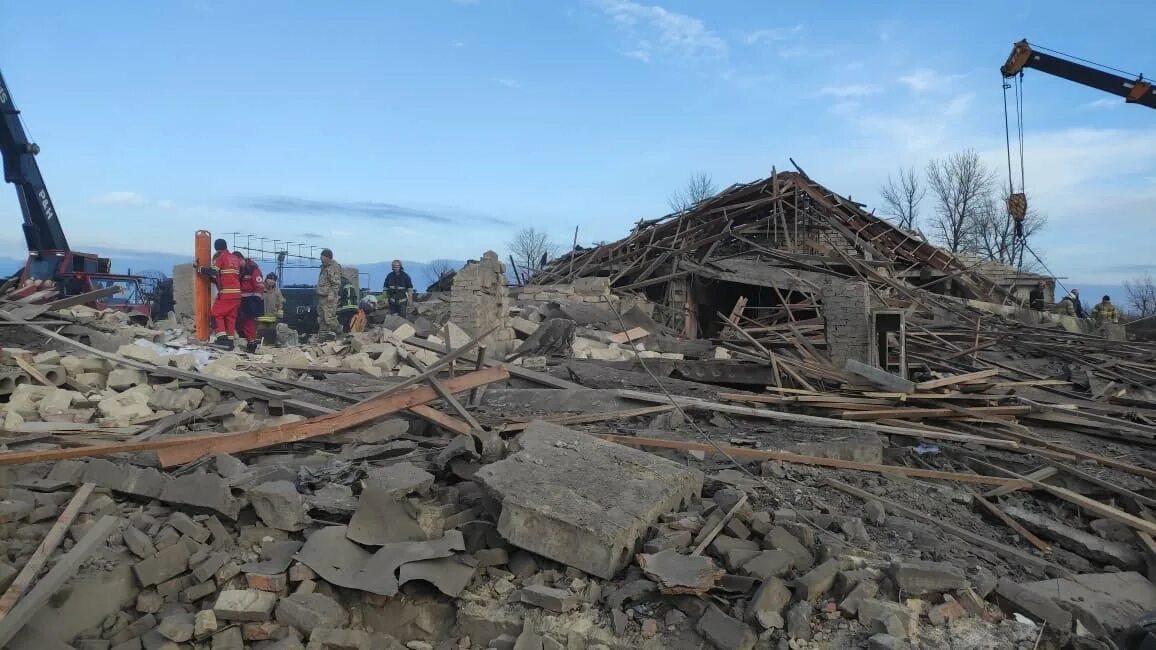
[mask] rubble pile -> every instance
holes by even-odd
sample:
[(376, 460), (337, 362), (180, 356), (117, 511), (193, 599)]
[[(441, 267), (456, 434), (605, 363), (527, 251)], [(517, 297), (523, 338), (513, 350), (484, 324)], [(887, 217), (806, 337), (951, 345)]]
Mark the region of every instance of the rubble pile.
[[(40, 305), (2, 299), (0, 466), (0, 647), (101, 649), (600, 648), (1119, 648), (1137, 621), (1156, 606), (1149, 570), (1156, 558), (1156, 469), (1147, 452), (1156, 433), (1154, 347), (987, 299), (1008, 293), (987, 278), (963, 278), (971, 297), (936, 294), (886, 267), (819, 240), (805, 256), (788, 246), (763, 263), (782, 286), (738, 283), (743, 258), (733, 247), (759, 234), (728, 209), (731, 229), (645, 222), (615, 249), (638, 257), (589, 250), (508, 291), (502, 263), (489, 252), (419, 304), (413, 322), (393, 315), (340, 340), (225, 353), (198, 345), (178, 321), (133, 326), (124, 315), (81, 307), (83, 296)], [(713, 293), (703, 293), (700, 278), (673, 288), (660, 270), (687, 232), (707, 239), (685, 269), (714, 269)], [(818, 192), (799, 175), (767, 184), (792, 190), (831, 204), (824, 223), (863, 218), (847, 200)], [(716, 211), (729, 198), (760, 206), (750, 187), (737, 186), (701, 208)], [(793, 243), (830, 234), (813, 226), (790, 231)], [(687, 335), (689, 314), (710, 325)], [(940, 273), (957, 273), (954, 262), (937, 258)]]

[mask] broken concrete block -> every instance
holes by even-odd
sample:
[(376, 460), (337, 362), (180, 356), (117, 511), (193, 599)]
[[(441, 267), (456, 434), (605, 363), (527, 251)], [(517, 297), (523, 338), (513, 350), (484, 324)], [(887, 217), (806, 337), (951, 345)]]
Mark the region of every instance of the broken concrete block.
[(720, 650), (751, 650), (754, 646), (758, 639), (754, 631), (743, 622), (729, 616), (712, 604), (707, 609), (698, 622), (696, 628), (703, 638), (707, 640)]
[(317, 627), (340, 628), (348, 624), (349, 615), (340, 604), (324, 594), (315, 593), (294, 594), (280, 600), (276, 608), (276, 620), (282, 624), (289, 625), (306, 634), (310, 633)]
[(702, 473), (648, 453), (614, 444), (552, 424), (535, 421), (517, 438), (521, 450), (501, 461), (483, 467), (475, 476), (503, 505), (497, 531), (512, 544), (608, 580), (629, 562), (632, 553), (650, 526), (656, 524), (660, 515), (678, 509), (682, 503), (701, 491)]
[(132, 553), (143, 559), (153, 556), (157, 552), (150, 538), (142, 532), (134, 527), (130, 526), (123, 531), (123, 541)]
[(795, 557), (785, 550), (774, 549), (763, 551), (743, 565), (742, 568), (747, 574), (763, 580), (773, 577), (781, 577), (787, 575), (795, 566)]
[(183, 512), (174, 512), (169, 518), (167, 523), (181, 533), (202, 544), (206, 542), (210, 536), (208, 529), (198, 524)]
[(785, 619), (785, 625), (788, 638), (806, 641), (810, 640), (812, 636), (811, 621), (813, 610), (811, 602), (804, 600), (795, 603), (788, 609)]
[(118, 395), (105, 398), (98, 403), (97, 410), (100, 415), (107, 418), (123, 420), (129, 422), (151, 416), (153, 412), (148, 406), (149, 394), (133, 390), (128, 390)]
[(792, 598), (792, 594), (785, 582), (775, 576), (765, 579), (748, 603), (747, 611), (748, 619), (759, 624), (765, 629), (781, 628), (784, 624), (783, 611)]
[(148, 383), (148, 377), (143, 371), (130, 368), (117, 368), (110, 372), (107, 378), (106, 385), (109, 389), (120, 391), (126, 390), (132, 387)]
[(130, 344), (120, 346), (115, 353), (118, 355), (130, 359), (135, 360), (162, 367), (167, 366), (167, 361), (154, 349), (145, 345), (140, 345)]
[(288, 586), (288, 579), (287, 574), (283, 573), (272, 574), (252, 573), (246, 573), (246, 583), (248, 587), (274, 593), (281, 593), (287, 590)]
[(812, 569), (797, 581), (796, 595), (801, 599), (814, 602), (824, 597), (834, 584), (840, 569), (840, 562), (836, 559), (830, 559)]
[[(211, 650), (244, 650), (244, 642), (241, 627), (230, 626), (213, 635)], [(284, 650), (292, 650), (290, 647)]]
[(277, 596), (273, 593), (250, 589), (246, 590), (225, 590), (220, 592), (214, 605), (213, 610), (218, 619), (229, 621), (268, 621), (277, 602)]
[(943, 603), (931, 607), (928, 611), (928, 617), (932, 624), (939, 625), (946, 625), (957, 619), (966, 617), (968, 613), (961, 604), (949, 595), (945, 595), (945, 599)]
[(183, 573), (188, 569), (188, 562), (191, 554), (188, 546), (182, 543), (178, 543), (157, 552), (152, 556), (137, 563), (133, 568), (135, 575), (142, 586), (148, 586), (157, 585)]
[(910, 650), (911, 646), (901, 638), (884, 633), (879, 633), (869, 637), (867, 646), (868, 650)]
[(193, 410), (199, 407), (204, 398), (204, 392), (196, 388), (174, 389), (155, 389), (149, 398), (148, 405), (155, 410), (166, 410), (176, 413)]
[(870, 629), (882, 628), (889, 634), (906, 639), (914, 639), (918, 622), (918, 614), (898, 603), (869, 598), (865, 598), (860, 604), (858, 611), (858, 621)]
[(814, 557), (812, 553), (799, 539), (789, 532), (782, 526), (775, 526), (765, 538), (765, 542), (770, 548), (783, 551), (790, 555), (796, 569), (801, 570), (808, 570), (814, 563)]
[(94, 390), (105, 390), (107, 375), (99, 373), (85, 372), (87, 373), (81, 373), (75, 376), (76, 383), (86, 388)]
[(714, 587), (716, 582), (725, 574), (724, 570), (716, 566), (711, 558), (699, 555), (684, 555), (672, 549), (651, 555), (641, 553), (637, 559), (644, 573), (658, 583), (662, 592), (666, 594), (702, 594)]
[(578, 597), (569, 591), (540, 585), (531, 585), (522, 590), (520, 596), (521, 602), (562, 614), (575, 608), (578, 603)]
[(233, 497), (228, 483), (218, 475), (202, 473), (177, 476), (167, 482), (159, 498), (169, 503), (210, 509), (234, 521), (237, 517), (241, 504)]
[(218, 623), (214, 610), (208, 609), (199, 611), (195, 616), (194, 623), (194, 637), (200, 639), (216, 632), (218, 628)]
[(182, 643), (192, 639), (194, 631), (194, 617), (188, 614), (177, 614), (164, 617), (160, 621), (156, 629), (161, 636), (176, 643)]
[(838, 605), (840, 611), (849, 616), (856, 616), (860, 605), (865, 598), (874, 598), (878, 592), (879, 588), (878, 583), (872, 580), (861, 580), (852, 588)]
[(288, 531), (298, 531), (304, 529), (311, 521), (306, 512), (307, 508), (304, 497), (299, 493), (292, 482), (283, 480), (264, 483), (250, 490), (247, 494), (258, 516), (268, 527)]
[(951, 564), (939, 562), (899, 562), (892, 565), (890, 572), (895, 583), (904, 594), (915, 596), (953, 591), (967, 586), (967, 581), (962, 571)]

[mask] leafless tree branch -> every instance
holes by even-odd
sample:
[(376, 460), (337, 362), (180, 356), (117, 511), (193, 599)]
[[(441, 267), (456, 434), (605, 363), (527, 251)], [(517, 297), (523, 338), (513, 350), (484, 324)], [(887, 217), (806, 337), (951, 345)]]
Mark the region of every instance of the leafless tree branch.
[(688, 211), (704, 200), (715, 195), (717, 190), (710, 175), (704, 172), (697, 172), (691, 175), (683, 189), (675, 191), (668, 200), (670, 208), (676, 213)]
[(984, 165), (975, 150), (966, 150), (943, 159), (934, 159), (927, 164), (927, 177), (934, 204), (934, 215), (931, 219), (931, 229), (939, 243), (952, 252), (974, 252), (976, 248), (975, 241), (975, 226), (993, 190), (996, 175)]
[(1156, 282), (1149, 273), (1143, 276), (1124, 283), (1124, 288), (1127, 295), (1128, 303), (1138, 319), (1156, 315)]
[(543, 268), (549, 260), (557, 256), (559, 247), (549, 239), (548, 234), (532, 227), (520, 229), (507, 245), (511, 254), (519, 268), (519, 272), (523, 279), (527, 279)]
[(922, 182), (914, 167), (909, 168), (900, 168), (894, 180), (889, 174), (887, 182), (879, 189), (885, 213), (891, 216), (899, 227), (908, 230), (913, 229), (918, 221), (919, 207), (927, 192), (927, 188)]

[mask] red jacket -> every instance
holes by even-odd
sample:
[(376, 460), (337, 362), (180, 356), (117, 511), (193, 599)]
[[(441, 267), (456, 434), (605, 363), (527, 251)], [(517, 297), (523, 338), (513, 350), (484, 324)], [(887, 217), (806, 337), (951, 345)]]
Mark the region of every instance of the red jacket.
[(218, 252), (212, 260), (212, 269), (215, 273), (215, 279), (220, 294), (241, 294), (240, 276), (242, 261), (231, 252), (226, 249)]
[(262, 294), (264, 289), (263, 282), (263, 275), (258, 265), (254, 262), (248, 261), (241, 267), (240, 282), (240, 289), (243, 296), (258, 296)]

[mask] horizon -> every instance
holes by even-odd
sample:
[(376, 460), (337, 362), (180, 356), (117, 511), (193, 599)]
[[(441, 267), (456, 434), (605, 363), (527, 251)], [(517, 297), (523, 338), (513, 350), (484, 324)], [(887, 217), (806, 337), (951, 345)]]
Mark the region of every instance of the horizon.
[[(226, 233), (245, 230), (335, 251), (339, 260), (476, 258), (489, 248), (505, 259), (506, 244), (520, 227), (535, 226), (568, 249), (576, 224), (579, 244), (619, 240), (637, 221), (666, 215), (670, 197), (697, 171), (710, 175), (718, 189), (788, 169), (792, 158), (818, 182), (881, 213), (878, 187), (896, 170), (971, 148), (998, 174), (1006, 164), (1000, 67), (1014, 42), (1024, 37), (1130, 70), (1156, 59), (1156, 42), (1113, 38), (1117, 26), (1106, 6), (1023, 2), (1011, 12), (995, 2), (979, 2), (961, 14), (952, 7), (909, 2), (796, 8), (785, 16), (751, 0), (716, 3), (567, 0), (556, 2), (469, 0), (309, 6), (192, 0), (158, 4), (129, 0), (122, 11), (53, 1), (5, 6), (6, 21), (18, 25), (53, 24), (56, 36), (50, 44), (35, 30), (12, 30), (0, 47), (11, 95), (41, 153), (37, 158), (68, 236), (76, 250), (182, 255), (197, 228)], [(1067, 286), (1112, 287), (1156, 269), (1147, 243), (1156, 188), (1156, 125), (1147, 109), (1030, 69), (1024, 76), (1025, 176), (1031, 203), (1051, 220), (1032, 245)], [(0, 255), (23, 258), (19, 210), (10, 189), (0, 211), (13, 227), (0, 240)], [(1139, 21), (1156, 17), (1156, 8), (1109, 1)], [(984, 18), (992, 13), (1006, 19), (995, 29)]]

